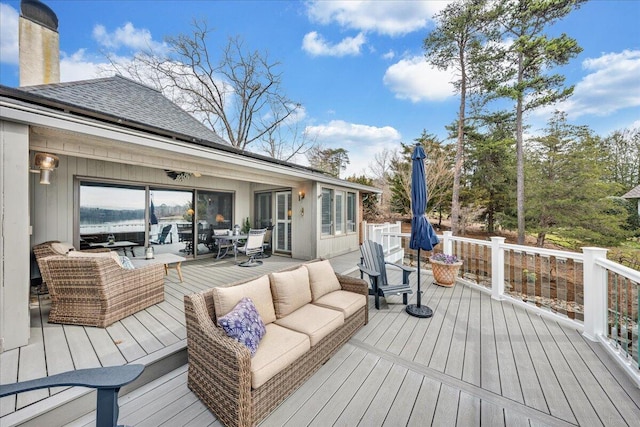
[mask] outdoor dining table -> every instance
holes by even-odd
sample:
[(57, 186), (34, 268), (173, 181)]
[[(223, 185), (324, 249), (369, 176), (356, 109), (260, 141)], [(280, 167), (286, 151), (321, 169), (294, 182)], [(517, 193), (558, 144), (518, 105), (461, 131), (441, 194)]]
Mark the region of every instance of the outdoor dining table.
[(238, 241), (241, 240), (245, 240), (249, 237), (248, 236), (247, 234), (233, 234), (229, 235), (212, 235), (211, 237), (212, 239), (221, 240), (229, 240), (231, 241), (233, 245), (234, 257), (234, 262), (237, 263), (237, 255)]
[(93, 243), (89, 243), (90, 248), (106, 248), (112, 250), (117, 250), (122, 249), (125, 256), (127, 255), (127, 249), (129, 249), (133, 257), (135, 258), (134, 247), (141, 245), (139, 243), (128, 241), (117, 241), (111, 243), (107, 242)]

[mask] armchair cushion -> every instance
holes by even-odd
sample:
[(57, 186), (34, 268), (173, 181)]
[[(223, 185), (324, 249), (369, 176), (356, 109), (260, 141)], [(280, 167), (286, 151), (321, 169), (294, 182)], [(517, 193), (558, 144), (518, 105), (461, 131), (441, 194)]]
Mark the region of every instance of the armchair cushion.
[(216, 320), (230, 312), (243, 297), (247, 297), (251, 298), (263, 322), (268, 324), (276, 320), (276, 315), (270, 287), (269, 277), (265, 275), (259, 278), (240, 285), (225, 288), (221, 287), (214, 288), (213, 292)]
[(319, 262), (313, 262), (306, 264), (308, 270), (310, 286), (313, 300), (314, 302), (323, 296), (331, 292), (336, 291), (341, 289), (340, 284), (330, 263), (327, 259)]
[(245, 297), (227, 314), (218, 318), (218, 323), (229, 337), (233, 338), (247, 347), (253, 357), (258, 349), (258, 345), (266, 332), (265, 325), (260, 317), (256, 308), (251, 299)]
[(276, 317), (279, 319), (286, 316), (312, 301), (310, 287), (308, 270), (304, 265), (294, 270), (272, 273), (269, 275), (271, 284), (271, 292), (273, 296)]

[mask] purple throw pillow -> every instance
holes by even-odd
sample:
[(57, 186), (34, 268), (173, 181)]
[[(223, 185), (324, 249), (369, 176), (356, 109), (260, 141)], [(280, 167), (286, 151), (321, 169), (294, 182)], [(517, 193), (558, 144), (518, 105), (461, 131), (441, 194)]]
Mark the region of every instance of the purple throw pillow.
[(246, 297), (241, 299), (235, 307), (228, 313), (218, 319), (218, 325), (223, 328), (226, 334), (230, 337), (245, 345), (250, 351), (252, 357), (257, 350), (258, 345), (266, 332), (265, 324), (260, 317), (258, 312), (253, 302), (250, 298)]

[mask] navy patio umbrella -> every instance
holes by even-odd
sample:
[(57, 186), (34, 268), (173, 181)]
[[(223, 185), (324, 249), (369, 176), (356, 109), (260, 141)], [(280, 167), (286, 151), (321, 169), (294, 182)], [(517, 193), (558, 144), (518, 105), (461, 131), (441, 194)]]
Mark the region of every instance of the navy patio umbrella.
[(153, 200), (151, 200), (150, 205), (150, 223), (153, 224), (158, 224), (158, 219), (155, 213), (155, 209), (154, 205)]
[(432, 251), (435, 245), (439, 244), (439, 240), (425, 213), (427, 206), (427, 199), (426, 177), (424, 161), (426, 157), (425, 151), (420, 144), (416, 144), (412, 157), (411, 196), (412, 220), (410, 243), (410, 249), (417, 249), (417, 277), (418, 283), (417, 300), (417, 304), (411, 304), (406, 306), (407, 313), (413, 316), (423, 318), (431, 317), (433, 314), (431, 308), (421, 305), (421, 289), (420, 250)]

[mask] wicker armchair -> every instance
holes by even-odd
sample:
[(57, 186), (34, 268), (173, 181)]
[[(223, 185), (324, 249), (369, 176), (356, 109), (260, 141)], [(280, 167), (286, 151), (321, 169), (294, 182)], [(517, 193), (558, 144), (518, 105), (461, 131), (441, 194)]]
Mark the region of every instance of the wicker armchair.
[[(40, 257), (39, 262), (43, 279), (47, 282), (51, 299), (51, 308), (48, 322), (101, 327), (106, 327), (123, 318), (164, 300), (164, 267), (161, 263), (131, 270), (123, 268), (112, 258), (99, 258), (71, 257), (64, 255)], [(43, 247), (38, 249), (44, 251)]]
[[(41, 260), (48, 256), (65, 255), (67, 253), (59, 248), (64, 245), (60, 241), (52, 240), (53, 241), (48, 241), (38, 244), (33, 247), (33, 251), (41, 274), (42, 282), (39, 293), (48, 293), (47, 279), (45, 276), (44, 267)], [(109, 252), (109, 248), (97, 248), (93, 249), (86, 249), (80, 251), (82, 252)]]

